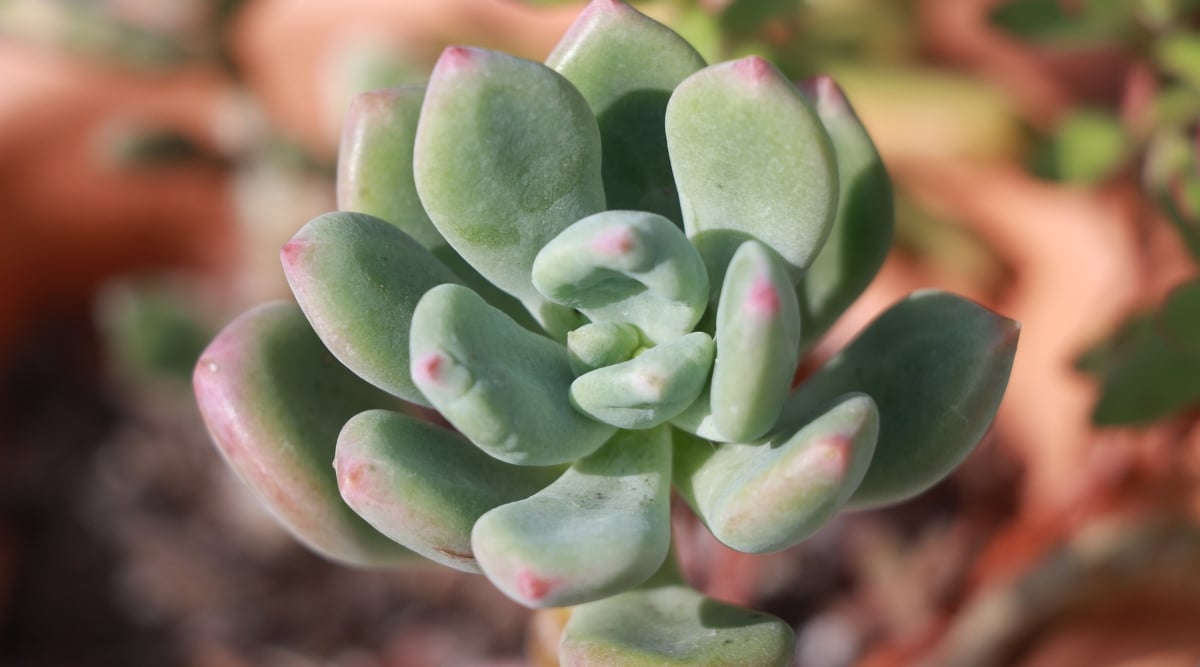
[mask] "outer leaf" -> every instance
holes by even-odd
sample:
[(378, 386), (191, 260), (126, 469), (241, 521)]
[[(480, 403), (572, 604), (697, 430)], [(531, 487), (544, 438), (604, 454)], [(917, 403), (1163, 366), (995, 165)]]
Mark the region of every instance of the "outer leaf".
[(337, 202), (339, 210), (366, 213), (394, 224), (426, 248), (432, 250), (447, 244), (422, 208), (414, 183), (412, 157), (418, 119), (425, 92), (423, 85), (359, 93), (352, 99), (345, 118), (337, 165)]
[(777, 430), (760, 442), (748, 444), (724, 444), (717, 447), (706, 441), (679, 432), (676, 438), (675, 480), (682, 495), (721, 542), (742, 552), (759, 553), (780, 550), (799, 543), (825, 524), (849, 499), (867, 472), (879, 431), (879, 416), (873, 401), (861, 393), (838, 398), (831, 407), (812, 416), (803, 426)]
[(546, 486), (563, 471), (558, 468), (541, 468), (509, 465), (488, 456), (456, 433), (409, 416), (384, 410), (374, 410), (358, 414), (346, 424), (338, 438), (334, 467), (342, 497), (356, 512), (388, 537), (424, 556), (449, 567), (470, 572), (481, 572), (471, 551), (470, 536), (475, 521), (486, 512), (498, 506), (528, 497)]
[(704, 386), (713, 362), (714, 346), (710, 336), (701, 332), (694, 332), (668, 341), (646, 351), (629, 361), (596, 369), (577, 378), (570, 389), (572, 402), (582, 412), (600, 421), (625, 429), (644, 429), (656, 426), (679, 414), (696, 400)]
[(787, 623), (767, 614), (726, 604), (703, 596), (683, 583), (673, 563), (669, 563), (641, 588), (603, 600), (582, 605), (573, 610), (560, 644), (560, 662), (565, 667), (584, 667), (618, 665), (625, 667), (696, 666), (783, 667), (790, 664), (794, 649), (794, 635)]
[(636, 586), (649, 578), (664, 563), (670, 544), (669, 503), (671, 452), (669, 433), (665, 427), (657, 430), (619, 433), (598, 452), (574, 464), (560, 479), (530, 498), (494, 509), (479, 519), (472, 534), (472, 545), (480, 564), (490, 580), (510, 598), (530, 607), (566, 606), (603, 598)]
[(346, 117), (338, 160), (337, 189), (339, 210), (366, 213), (390, 222), (415, 239), (464, 282), (487, 300), (529, 328), (539, 328), (518, 301), (483, 278), (451, 247), (432, 223), (421, 204), (415, 185), (413, 161), (416, 130), (425, 92), (424, 84), (364, 92), (352, 98)]
[(589, 419), (573, 409), (568, 398), (569, 387), (574, 378), (564, 346), (527, 330), (464, 286), (442, 285), (427, 291), (414, 310), (410, 339), (413, 380), (433, 405), (460, 431), (491, 456), (507, 462), (525, 465), (551, 465), (570, 461), (594, 452), (613, 434), (615, 428)]
[(737, 442), (745, 442), (762, 436), (774, 425), (788, 396), (798, 360), (801, 324), (798, 303), (788, 275), (770, 250), (758, 242), (748, 241), (739, 248), (729, 264), (719, 301), (716, 332), (717, 356), (712, 376), (710, 403), (714, 427), (727, 439)]
[(457, 277), (411, 237), (381, 219), (364, 214), (339, 212), (320, 215), (300, 230), (280, 251), (284, 271), (300, 306), (322, 340), (340, 361), (368, 382), (409, 401), (428, 406), (428, 402), (413, 383), (409, 371), (408, 335), (413, 311), (419, 299), (430, 288), (443, 283), (458, 282)]
[(839, 190), (836, 216), (827, 239), (797, 287), (804, 327), (802, 335), (805, 347), (813, 343), (862, 292), (871, 281), (885, 259), (892, 241), (894, 222), (894, 204), (890, 179), (871, 139), (842, 91), (832, 79), (822, 76), (806, 82), (801, 89), (813, 105), (830, 136), (836, 152)]
[(549, 306), (531, 285), (530, 273), (537, 251), (574, 221), (604, 209), (605, 201), (600, 172), (600, 139), (596, 121), (582, 96), (560, 75), (541, 65), (499, 53), (451, 46), (441, 56), (430, 80), (415, 143), (415, 181), (423, 205), (439, 231), (463, 258), (490, 281), (521, 300), (540, 323), (559, 334), (574, 327), (568, 312)]
[(745, 239), (753, 238), (772, 248), (784, 258), (795, 281), (810, 263), (826, 237), (835, 214), (838, 186), (834, 148), (816, 113), (783, 75), (761, 58), (753, 57), (713, 66), (697, 72), (677, 87), (666, 110), (666, 134), (687, 233), (700, 250), (709, 267), (711, 284), (718, 284), (730, 257)]
[(704, 313), (709, 298), (707, 275), (703, 261), (682, 233), (665, 218), (654, 214), (631, 211), (606, 211), (578, 221), (548, 243), (537, 255), (532, 272), (533, 283), (542, 295), (556, 303), (581, 310), (594, 321), (613, 321), (633, 323), (652, 341), (659, 342), (690, 332)]
[(253, 309), (230, 323), (205, 350), (197, 365), (193, 380), (200, 411), (216, 444), (233, 469), (274, 516), (306, 545), (330, 558), (354, 565), (390, 565), (412, 559), (411, 553), (378, 533), (353, 513), (339, 496), (331, 464), (338, 431), (349, 417), (366, 408), (394, 405), (394, 401), (359, 380), (327, 353), (295, 304), (276, 302)]
[(817, 406), (848, 392), (863, 392), (873, 397), (878, 407), (882, 432), (865, 479), (851, 498), (850, 506), (871, 507), (899, 501), (920, 493), (944, 477), (968, 455), (991, 423), (1007, 383), (1021, 325), (961, 297), (925, 289), (908, 296), (877, 318), (847, 347), (797, 390), (786, 404), (778, 429), (792, 428)]
[(683, 224), (668, 154), (664, 126), (665, 111), (671, 92), (687, 77), (705, 66), (704, 60), (682, 37), (619, 0), (592, 0), (548, 58), (547, 64), (571, 81), (586, 98), (599, 122), (604, 157), (602, 171), (609, 208), (649, 211)]

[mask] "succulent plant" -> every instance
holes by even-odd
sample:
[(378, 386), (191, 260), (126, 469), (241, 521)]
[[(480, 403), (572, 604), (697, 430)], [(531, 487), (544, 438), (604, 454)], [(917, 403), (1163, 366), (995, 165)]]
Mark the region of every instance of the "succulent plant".
[(409, 564), (422, 558), (487, 577), (510, 598), (530, 607), (578, 605), (563, 637), (566, 664), (787, 664), (793, 639), (787, 624), (768, 615), (718, 603), (685, 586), (670, 557), (670, 494), (674, 488), (722, 543), (749, 553), (776, 551), (799, 543), (842, 509), (880, 506), (913, 496), (938, 481), (968, 454), (990, 423), (1007, 382), (1019, 326), (963, 298), (930, 290), (898, 302), (804, 383), (793, 387), (799, 358), (871, 281), (891, 242), (890, 182), (870, 139), (834, 82), (822, 77), (798, 87), (757, 56), (710, 66), (678, 35), (617, 0), (594, 0), (544, 65), (489, 51), (452, 46), (443, 53), (426, 86), (362, 93), (351, 105), (339, 162), (339, 211), (312, 219), (281, 251), (283, 267), (298, 303), (265, 304), (230, 323), (200, 358), (193, 381), (212, 437), (235, 470), (299, 539), (332, 559), (359, 565)]

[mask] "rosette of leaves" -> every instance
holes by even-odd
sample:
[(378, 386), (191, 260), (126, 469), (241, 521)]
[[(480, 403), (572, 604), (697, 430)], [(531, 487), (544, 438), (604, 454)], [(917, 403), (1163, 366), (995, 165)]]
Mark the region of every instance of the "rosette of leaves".
[(1018, 326), (953, 294), (923, 291), (897, 303), (797, 389), (792, 384), (799, 357), (868, 284), (891, 243), (892, 207), (889, 179), (867, 134), (833, 81), (819, 78), (798, 89), (760, 57), (708, 66), (679, 35), (616, 0), (595, 0), (543, 65), (484, 50), (453, 47), (443, 53), (426, 85), (360, 94), (350, 109), (339, 164), (339, 210), (310, 221), (282, 250), (282, 263), (298, 303), (265, 304), (232, 322), (199, 360), (194, 383), (203, 414), (226, 459), (297, 538), (333, 559), (360, 565), (406, 564), (422, 558), (485, 576), (512, 599), (532, 607), (577, 605), (562, 639), (566, 664), (787, 664), (793, 635), (780, 619), (716, 602), (687, 587), (670, 561), (669, 499), (674, 488), (722, 543), (746, 552), (769, 552), (794, 546), (844, 508), (878, 506), (908, 498), (935, 483), (967, 455), (990, 423), (1008, 378)]

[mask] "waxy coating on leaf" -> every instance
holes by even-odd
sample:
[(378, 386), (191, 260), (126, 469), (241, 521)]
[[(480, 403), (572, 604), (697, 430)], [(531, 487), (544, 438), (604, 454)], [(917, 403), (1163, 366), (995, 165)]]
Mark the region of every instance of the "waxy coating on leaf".
[(828, 237), (797, 287), (804, 325), (803, 348), (811, 345), (866, 288), (884, 261), (892, 242), (894, 217), (891, 181), (870, 137), (837, 84), (829, 77), (821, 76), (802, 83), (800, 89), (813, 105), (829, 134), (836, 152), (839, 193), (836, 215)]
[(621, 431), (599, 451), (579, 461), (550, 486), (527, 499), (499, 507), (480, 518), (472, 533), (472, 547), (487, 577), (509, 597), (529, 607), (565, 606), (596, 600), (627, 590), (647, 580), (664, 563), (670, 544), (669, 502), (671, 458), (671, 441), (667, 427), (646, 431)]
[(424, 84), (363, 92), (352, 98), (345, 120), (337, 167), (338, 210), (365, 213), (387, 221), (401, 229), (428, 250), (463, 282), (493, 304), (529, 328), (540, 328), (521, 303), (486, 280), (451, 247), (432, 223), (421, 204), (414, 180), (413, 159), (416, 130), (425, 92)]
[(972, 451), (993, 419), (1008, 380), (1021, 325), (957, 295), (925, 289), (902, 300), (880, 315), (848, 346), (799, 387), (786, 404), (778, 429), (792, 428), (795, 420), (835, 397), (853, 391), (870, 395), (879, 409), (881, 428), (873, 459), (864, 480), (850, 500), (849, 507), (873, 507), (910, 498), (942, 479)]
[(415, 181), (423, 205), (443, 238), (484, 277), (522, 301), (537, 320), (557, 336), (574, 327), (567, 310), (547, 304), (531, 283), (530, 272), (537, 252), (568, 225), (606, 207), (600, 172), (600, 138), (595, 119), (582, 95), (556, 72), (540, 64), (485, 50), (451, 47), (444, 51), (430, 79), (417, 133), (414, 160)]
[(563, 469), (516, 466), (493, 459), (456, 433), (409, 416), (384, 410), (373, 410), (357, 415), (346, 424), (338, 438), (334, 465), (341, 497), (362, 517), (386, 536), (430, 559), (453, 568), (474, 573), (481, 572), (471, 550), (470, 537), (475, 521), (492, 508), (531, 496), (552, 482)]
[(772, 248), (787, 264), (793, 283), (810, 263), (825, 240), (835, 214), (838, 189), (836, 159), (831, 141), (815, 112), (786, 78), (760, 57), (752, 57), (711, 66), (691, 76), (677, 87), (666, 110), (666, 133), (687, 232), (708, 264), (711, 283), (718, 284), (733, 253), (746, 239), (755, 239)]
[(726, 272), (717, 311), (716, 341), (717, 353), (710, 388), (710, 404), (713, 425), (726, 441), (745, 442), (760, 437), (774, 425), (789, 393), (798, 361), (801, 330), (799, 307), (790, 278), (771, 250), (757, 242), (747, 241), (735, 253)]
[(340, 499), (331, 462), (339, 429), (353, 415), (363, 410), (393, 405), (395, 400), (367, 385), (339, 364), (323, 346), (294, 303), (276, 302), (254, 308), (227, 325), (202, 354), (194, 373), (194, 388), (201, 414), (214, 441), (232, 468), (276, 518), (307, 546), (331, 559), (354, 565), (377, 566), (411, 562), (414, 555), (371, 528)]
[(565, 667), (580, 667), (618, 665), (625, 667), (659, 667), (665, 665), (688, 667), (736, 665), (740, 667), (784, 667), (792, 663), (795, 639), (789, 624), (773, 616), (708, 598), (684, 584), (674, 564), (669, 560), (662, 570), (639, 588), (607, 599), (578, 606), (573, 610), (560, 641), (559, 661)]
[(664, 118), (669, 97), (680, 82), (706, 65), (702, 57), (679, 35), (619, 0), (596, 0), (588, 5), (548, 58), (547, 63), (575, 85), (588, 102), (597, 118), (602, 140), (602, 173), (609, 208), (647, 211), (660, 214), (681, 225), (682, 219), (666, 144)]
[(322, 340), (341, 362), (368, 382), (406, 400), (427, 406), (428, 402), (414, 384), (410, 374), (408, 334), (413, 310), (424, 292), (438, 284), (458, 282), (457, 277), (411, 237), (385, 221), (365, 214), (340, 212), (321, 215), (304, 226), (281, 251), (283, 270), (302, 310)]
[(714, 358), (714, 345), (711, 338), (701, 331), (672, 339), (648, 350), (630, 360), (591, 371), (577, 378), (570, 388), (572, 403), (582, 412), (600, 421), (625, 429), (647, 429), (663, 423), (679, 414), (696, 400), (705, 385)]
[(400, 88), (363, 92), (352, 98), (344, 123), (337, 165), (337, 202), (339, 210), (366, 213), (387, 221), (401, 229), (430, 251), (447, 244), (424, 211), (415, 188), (412, 157), (418, 119), (424, 96), (424, 86), (408, 86)]
[(591, 454), (611, 437), (616, 428), (587, 418), (571, 407), (568, 390), (574, 379), (565, 347), (545, 337), (528, 331), (464, 286), (442, 285), (428, 291), (415, 308), (409, 337), (412, 379), (437, 410), (476, 445), (495, 458), (519, 465), (555, 465)]
[(752, 553), (772, 552), (796, 545), (820, 528), (846, 503), (867, 472), (879, 432), (879, 414), (872, 399), (864, 394), (849, 394), (809, 418), (802, 426), (777, 430), (759, 442), (745, 444), (727, 443), (715, 447), (708, 442), (679, 432), (676, 437), (675, 480), (681, 494), (720, 541), (736, 550)]
[(607, 211), (583, 219), (573, 224), (552, 240), (538, 253), (531, 272), (534, 285), (548, 300), (581, 311), (594, 321), (616, 321), (635, 324), (650, 341), (659, 342), (690, 332), (703, 314), (709, 299), (707, 273), (702, 259), (680, 230), (665, 218), (654, 214), (631, 211)]

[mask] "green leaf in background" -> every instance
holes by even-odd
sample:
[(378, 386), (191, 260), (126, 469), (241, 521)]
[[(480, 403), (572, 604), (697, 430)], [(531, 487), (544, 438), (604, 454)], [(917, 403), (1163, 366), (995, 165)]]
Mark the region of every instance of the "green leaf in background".
[(1159, 314), (1145, 313), (1129, 319), (1111, 338), (1081, 356), (1075, 367), (1095, 375), (1100, 379), (1100, 398), (1092, 412), (1092, 421), (1104, 426), (1138, 425), (1162, 419), (1200, 401), (1200, 357), (1194, 350), (1180, 349), (1165, 336)]
[(1137, 29), (1134, 3), (1127, 0), (1083, 0), (1079, 2), (1065, 2), (1058, 0), (1009, 0), (993, 10), (990, 17), (992, 24), (1019, 39), (1062, 47), (1091, 45), (1101, 43), (1123, 41)]
[(1080, 109), (1072, 112), (1060, 122), (1047, 142), (1034, 157), (1034, 172), (1046, 178), (1073, 183), (1096, 183), (1113, 175), (1130, 158), (1134, 143), (1120, 120), (1115, 114), (1106, 110), (1092, 109)]

